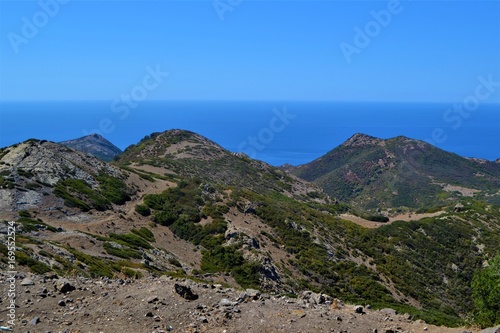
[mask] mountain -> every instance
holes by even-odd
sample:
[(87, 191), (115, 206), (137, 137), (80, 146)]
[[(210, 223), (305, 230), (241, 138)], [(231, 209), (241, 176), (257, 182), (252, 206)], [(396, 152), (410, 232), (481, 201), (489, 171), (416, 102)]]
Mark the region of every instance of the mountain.
[(121, 150), (105, 138), (98, 134), (92, 134), (76, 139), (60, 142), (60, 144), (70, 147), (76, 150), (90, 154), (96, 157), (105, 161), (110, 161), (122, 152)]
[(261, 161), (253, 160), (244, 154), (233, 153), (225, 149), (216, 143), (198, 134), (184, 130), (175, 129), (159, 133), (153, 133), (145, 137), (136, 145), (131, 145), (119, 157), (117, 163), (127, 168), (141, 172), (153, 172), (157, 170), (165, 177), (198, 178), (216, 184), (249, 189), (261, 193), (278, 192), (296, 199), (309, 200), (313, 197), (324, 200), (329, 200), (321, 189), (292, 175), (287, 174), (279, 169)]
[(467, 159), (442, 150), (422, 141), (415, 140), (402, 136), (385, 140), (357, 133), (341, 145), (319, 158), (307, 164), (287, 170), (292, 174), (318, 185), (329, 195), (364, 210), (376, 210), (403, 207), (416, 209), (448, 204), (458, 198), (471, 196), (478, 197), (485, 197), (491, 202), (500, 203), (500, 164), (478, 159)]
[[(214, 142), (195, 133), (178, 129), (149, 135), (109, 163), (57, 143), (32, 139), (16, 145), (0, 149), (0, 268), (7, 270), (9, 259), (6, 244), (9, 225), (16, 225), (16, 270), (36, 274), (55, 273), (59, 275), (122, 280), (165, 275), (178, 278), (192, 279), (204, 284), (221, 284), (245, 288), (257, 288), (267, 293), (295, 297), (308, 290), (329, 295), (353, 304), (370, 304), (375, 308), (390, 307), (431, 323), (446, 325), (460, 325), (463, 319), (481, 311), (476, 302), (474, 279), (500, 251), (500, 206), (475, 197), (457, 197), (459, 205), (451, 201), (430, 214), (416, 214), (383, 224), (352, 217), (357, 211), (350, 206), (333, 200), (318, 187), (272, 166), (226, 150)], [(350, 141), (351, 149), (380, 144), (383, 140), (359, 136)]]

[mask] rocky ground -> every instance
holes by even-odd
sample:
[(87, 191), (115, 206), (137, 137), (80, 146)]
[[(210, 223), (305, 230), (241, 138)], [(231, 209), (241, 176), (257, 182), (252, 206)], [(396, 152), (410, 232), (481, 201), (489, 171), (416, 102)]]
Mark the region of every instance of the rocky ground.
[[(290, 333), (329, 332), (378, 333), (425, 332), (448, 333), (477, 332), (477, 329), (435, 327), (420, 321), (412, 321), (408, 315), (397, 314), (392, 309), (374, 310), (367, 306), (349, 305), (325, 295), (306, 292), (297, 298), (264, 294), (254, 290), (237, 290), (215, 285), (168, 277), (146, 278), (134, 281), (124, 280), (72, 278), (60, 278), (54, 275), (37, 276), (26, 273), (18, 273), (16, 279), (16, 321), (15, 332), (68, 332), (146, 332), (216, 332), (220, 333), (255, 332), (285, 332)], [(0, 273), (0, 326), (8, 326), (9, 275)]]

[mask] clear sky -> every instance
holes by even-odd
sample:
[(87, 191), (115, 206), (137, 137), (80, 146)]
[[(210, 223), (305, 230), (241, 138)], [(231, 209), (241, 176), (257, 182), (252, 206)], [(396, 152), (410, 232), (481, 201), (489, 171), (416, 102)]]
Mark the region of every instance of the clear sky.
[(61, 0), (21, 1), (0, 0), (0, 100), (113, 100), (125, 94), (135, 93), (137, 99), (160, 100), (302, 100), (460, 102), (475, 92), (480, 76), (494, 82), (486, 102), (500, 103), (500, 1), (403, 1), (396, 3), (389, 1), (256, 1), (252, 0), (162, 1), (111, 1)]

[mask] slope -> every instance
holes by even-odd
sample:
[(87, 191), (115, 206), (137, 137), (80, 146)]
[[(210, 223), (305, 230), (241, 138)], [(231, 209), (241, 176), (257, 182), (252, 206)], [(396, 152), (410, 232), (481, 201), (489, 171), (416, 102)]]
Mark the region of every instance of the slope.
[(69, 140), (61, 142), (59, 143), (61, 144), (82, 152), (87, 153), (105, 161), (111, 161), (118, 155), (123, 152), (121, 150), (105, 138), (98, 134), (91, 134), (77, 139)]
[(407, 138), (402, 136), (386, 140), (379, 139), (362, 134), (356, 134), (341, 145), (318, 159), (307, 164), (294, 168), (290, 172), (299, 177), (313, 182), (321, 187), (331, 196), (350, 203), (359, 208), (368, 210), (385, 209), (397, 207), (408, 207), (413, 209), (426, 208), (433, 206), (447, 204), (460, 197), (473, 195), (477, 198), (482, 198), (490, 202), (499, 203), (500, 175), (500, 164), (488, 161), (463, 158), (455, 154), (444, 151), (424, 142)]
[[(191, 132), (174, 130), (151, 135), (127, 150), (117, 164), (104, 163), (91, 156), (54, 143), (32, 140), (0, 151), (2, 179), (1, 199), (15, 197), (2, 202), (0, 218), (16, 222), (18, 229), (17, 265), (36, 273), (54, 271), (61, 275), (72, 275), (138, 278), (145, 276), (168, 275), (244, 287), (255, 287), (271, 293), (297, 295), (306, 290), (325, 293), (352, 303), (371, 304), (376, 308), (389, 306), (430, 322), (451, 325), (459, 324), (464, 317), (473, 313), (471, 281), (484, 262), (500, 251), (500, 207), (462, 197), (460, 210), (453, 204), (441, 208), (443, 214), (419, 221), (397, 222), (375, 229), (367, 229), (341, 219), (341, 214), (351, 210), (348, 206), (331, 201), (315, 187), (260, 162), (230, 153), (211, 141)], [(121, 192), (132, 189), (125, 202), (101, 204), (110, 183)], [(0, 246), (0, 266), (7, 267), (7, 248)], [(32, 197), (43, 197), (38, 201), (26, 201)], [(76, 206), (70, 198), (84, 202)], [(63, 197), (57, 196), (58, 191), (69, 194)]]

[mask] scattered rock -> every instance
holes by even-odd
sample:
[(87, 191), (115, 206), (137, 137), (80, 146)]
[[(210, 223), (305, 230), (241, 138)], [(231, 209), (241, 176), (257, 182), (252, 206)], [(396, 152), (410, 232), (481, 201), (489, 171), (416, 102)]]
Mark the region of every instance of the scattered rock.
[(260, 295), (260, 291), (253, 289), (246, 289), (245, 293), (247, 294), (250, 299), (254, 300), (258, 300), (261, 294)]
[(185, 299), (192, 301), (192, 300), (196, 300), (198, 299), (198, 295), (194, 294), (191, 289), (190, 287), (186, 286), (180, 285), (176, 283), (174, 286), (175, 292)]
[(363, 307), (358, 305), (357, 307), (356, 305), (354, 309), (355, 313), (362, 314), (363, 314), (364, 310), (364, 308)]
[(60, 279), (56, 281), (55, 285), (55, 289), (60, 292), (63, 293), (71, 292), (72, 291), (76, 289), (73, 285), (71, 285), (69, 281), (65, 279)]
[(149, 304), (158, 302), (159, 300), (160, 299), (156, 296), (151, 296), (153, 297), (149, 297), (147, 300), (148, 305)]
[(231, 302), (230, 300), (223, 298), (225, 299), (222, 299), (219, 303), (219, 305), (223, 307), (227, 307), (234, 306), (238, 304), (237, 302)]
[(59, 300), (57, 304), (60, 306), (66, 306), (66, 302), (63, 300)]
[(31, 286), (35, 284), (33, 280), (29, 278), (26, 278), (22, 280), (20, 284), (22, 286)]
[(40, 318), (39, 317), (35, 317), (29, 322), (30, 323), (28, 324), (33, 326), (39, 323), (40, 322)]

